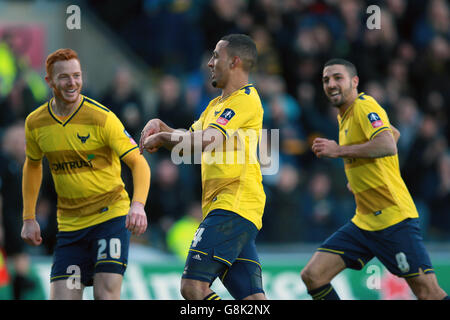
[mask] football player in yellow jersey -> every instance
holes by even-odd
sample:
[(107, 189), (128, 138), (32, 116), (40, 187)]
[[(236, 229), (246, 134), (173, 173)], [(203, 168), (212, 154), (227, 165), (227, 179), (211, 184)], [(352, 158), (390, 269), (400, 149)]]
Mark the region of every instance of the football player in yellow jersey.
[[(263, 111), (260, 99), (255, 88), (248, 83), (249, 73), (257, 58), (256, 46), (250, 37), (240, 34), (224, 36), (218, 43), (208, 64), (212, 74), (211, 84), (215, 87), (222, 89), (222, 94), (211, 101), (198, 120), (186, 132), (178, 133), (158, 119), (153, 119), (148, 122), (142, 133), (140, 143), (141, 151), (156, 152), (161, 146), (172, 150), (172, 157), (180, 144), (187, 146), (183, 151), (202, 150), (202, 203), (203, 219), (192, 240), (181, 282), (181, 294), (186, 299), (195, 299), (216, 300), (221, 299), (209, 287), (218, 276), (232, 296), (236, 299), (265, 299), (261, 276), (261, 267), (256, 250), (255, 239), (261, 226), (265, 202), (265, 195), (262, 184), (262, 176), (259, 164), (255, 157), (257, 145), (262, 127)], [(238, 144), (232, 144), (236, 137)]]
[(391, 273), (404, 278), (418, 299), (450, 299), (439, 286), (420, 232), (417, 209), (400, 175), (396, 144), (400, 134), (390, 123), (386, 112), (373, 98), (363, 93), (358, 94), (357, 88), (359, 80), (355, 66), (349, 61), (342, 59), (332, 59), (324, 65), (322, 80), (324, 91), (333, 106), (339, 108), (339, 144), (332, 140), (317, 137), (313, 142), (312, 149), (317, 157), (343, 158), (349, 189), (354, 195), (356, 204), (356, 212), (353, 219), (332, 235), (319, 247), (301, 273), (301, 277), (313, 299), (338, 300), (339, 297), (330, 283), (335, 276), (346, 268), (361, 270), (367, 262), (376, 256)]
[[(105, 107), (91, 99), (81, 95), (82, 83), (81, 65), (76, 52), (70, 49), (59, 49), (48, 56), (46, 63), (47, 75), (45, 79), (53, 91), (54, 96), (49, 102), (33, 111), (27, 118), (25, 124), (27, 157), (23, 170), (23, 224), (21, 236), (28, 244), (36, 246), (42, 243), (39, 225), (35, 217), (35, 209), (42, 178), (42, 159), (45, 155), (48, 159), (58, 197), (58, 233), (50, 279), (50, 299), (82, 299), (84, 287), (94, 285), (94, 299), (119, 299), (123, 275), (127, 264), (130, 233), (141, 235), (147, 228), (147, 218), (144, 208), (150, 184), (150, 170), (146, 161), (138, 152), (138, 146), (128, 134), (117, 117)], [(132, 170), (134, 192), (131, 204), (120, 174), (120, 160), (124, 161)]]

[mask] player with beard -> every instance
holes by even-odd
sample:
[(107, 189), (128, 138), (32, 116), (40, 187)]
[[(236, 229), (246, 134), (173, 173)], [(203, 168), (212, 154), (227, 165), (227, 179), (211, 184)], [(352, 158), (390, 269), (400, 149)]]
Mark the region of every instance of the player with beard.
[[(149, 190), (150, 172), (147, 162), (138, 152), (138, 146), (126, 131), (119, 119), (105, 106), (81, 94), (83, 81), (80, 62), (76, 52), (70, 49), (59, 49), (48, 56), (46, 63), (46, 80), (53, 92), (53, 98), (32, 112), (27, 118), (25, 124), (26, 146), (26, 159), (23, 170), (23, 217), (22, 238), (30, 245), (37, 246), (42, 243), (40, 228), (35, 216), (35, 210), (42, 179), (42, 160), (45, 155), (48, 160), (58, 198), (57, 203), (58, 232), (50, 278), (50, 299), (82, 299), (84, 286), (94, 286), (94, 299), (119, 299), (123, 275), (127, 265), (130, 232), (140, 236), (147, 228), (147, 219), (144, 207)], [(122, 181), (120, 160), (124, 161), (132, 171), (134, 192), (131, 203)]]
[[(265, 299), (262, 283), (261, 268), (255, 244), (255, 238), (262, 225), (262, 219), (265, 203), (265, 195), (262, 184), (262, 176), (256, 153), (262, 127), (263, 110), (259, 96), (254, 86), (248, 83), (250, 69), (256, 64), (257, 55), (256, 46), (250, 37), (240, 34), (224, 36), (217, 44), (208, 65), (211, 71), (211, 85), (221, 89), (222, 94), (211, 101), (196, 122), (184, 133), (177, 132), (158, 119), (151, 119), (142, 132), (140, 144), (141, 151), (156, 152), (161, 146), (170, 150), (181, 141), (187, 143), (187, 151), (194, 149), (197, 142), (202, 152), (202, 203), (203, 219), (191, 244), (181, 282), (181, 293), (185, 299), (217, 300), (221, 298), (209, 288), (218, 276), (226, 288), (235, 299)], [(237, 146), (233, 143), (236, 139), (240, 142)], [(243, 159), (242, 163), (234, 159)]]
[(353, 218), (330, 237), (319, 247), (301, 273), (301, 277), (313, 299), (323, 300), (339, 300), (338, 296), (330, 282), (338, 274), (346, 268), (361, 270), (373, 257), (377, 257), (391, 273), (404, 278), (418, 299), (450, 299), (439, 286), (421, 235), (417, 210), (400, 173), (396, 144), (400, 134), (390, 123), (385, 110), (371, 97), (357, 90), (359, 80), (355, 67), (351, 62), (341, 59), (332, 59), (324, 65), (322, 80), (324, 91), (333, 106), (339, 109), (338, 119), (339, 125), (339, 144), (332, 140), (317, 137), (313, 142), (312, 149), (317, 157), (343, 158), (349, 189), (354, 195), (356, 206), (356, 212)]

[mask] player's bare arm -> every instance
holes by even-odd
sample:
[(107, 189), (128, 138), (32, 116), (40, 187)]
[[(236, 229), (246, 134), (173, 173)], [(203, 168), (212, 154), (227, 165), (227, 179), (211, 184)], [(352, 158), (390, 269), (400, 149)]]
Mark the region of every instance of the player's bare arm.
[(174, 129), (170, 127), (161, 120), (156, 118), (148, 121), (141, 133), (139, 144), (139, 149), (141, 154), (143, 153), (144, 147), (144, 142), (146, 138), (154, 134), (156, 134), (160, 132), (168, 132), (170, 133), (174, 131)]
[[(170, 150), (179, 143), (186, 142), (189, 144), (188, 150), (192, 152), (200, 151), (207, 151), (212, 150), (222, 144), (223, 144), (224, 138), (223, 134), (218, 130), (214, 128), (208, 128), (204, 130), (195, 131), (195, 132), (175, 130), (171, 132), (161, 132), (152, 135), (146, 138), (142, 147), (150, 153), (156, 152), (159, 148), (163, 147)], [(197, 144), (199, 147), (201, 142), (201, 149), (197, 148)]]
[(397, 152), (397, 148), (393, 134), (389, 131), (383, 131), (376, 136), (371, 140), (365, 143), (352, 145), (342, 146), (338, 145), (336, 141), (323, 138), (316, 138), (313, 143), (312, 150), (316, 155), (317, 157), (342, 158), (378, 158), (395, 155)]

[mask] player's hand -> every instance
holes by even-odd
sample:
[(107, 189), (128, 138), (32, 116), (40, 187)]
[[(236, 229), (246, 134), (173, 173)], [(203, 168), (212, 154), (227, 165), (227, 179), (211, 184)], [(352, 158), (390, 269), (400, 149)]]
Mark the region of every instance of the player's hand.
[(160, 134), (153, 134), (145, 139), (143, 146), (146, 151), (150, 153), (154, 153), (154, 152), (158, 151), (159, 148), (163, 146), (163, 144)]
[(152, 135), (160, 132), (160, 124), (159, 119), (150, 119), (152, 120), (148, 121), (141, 133), (140, 139), (139, 142), (139, 146), (140, 154), (142, 154), (144, 150), (144, 143), (146, 138)]
[(138, 236), (142, 234), (146, 231), (147, 227), (147, 217), (144, 208), (144, 204), (136, 201), (132, 201), (129, 212), (126, 218), (126, 228), (131, 231), (133, 235), (137, 235)]
[(353, 192), (353, 191), (351, 187), (349, 181), (347, 184), (347, 188), (352, 194)]
[(28, 244), (34, 246), (38, 246), (42, 243), (42, 239), (40, 229), (40, 227), (38, 223), (35, 219), (26, 219), (28, 220), (24, 220), (22, 229), (21, 234), (22, 239)]
[(331, 140), (323, 138), (315, 138), (313, 142), (312, 149), (312, 150), (318, 158), (325, 157), (335, 158), (339, 157), (339, 145), (333, 140)]

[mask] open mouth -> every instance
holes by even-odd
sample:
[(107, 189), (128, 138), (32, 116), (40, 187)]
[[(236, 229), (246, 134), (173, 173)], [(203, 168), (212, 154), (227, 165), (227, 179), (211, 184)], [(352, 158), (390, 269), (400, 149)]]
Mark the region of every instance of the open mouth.
[(65, 92), (69, 94), (73, 94), (77, 92), (77, 89), (71, 89), (69, 90), (65, 90)]
[(329, 96), (333, 98), (340, 96), (340, 92), (338, 91), (331, 91), (333, 92), (329, 92)]

